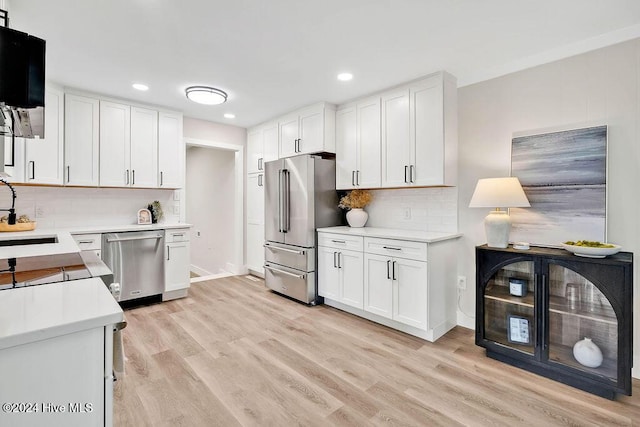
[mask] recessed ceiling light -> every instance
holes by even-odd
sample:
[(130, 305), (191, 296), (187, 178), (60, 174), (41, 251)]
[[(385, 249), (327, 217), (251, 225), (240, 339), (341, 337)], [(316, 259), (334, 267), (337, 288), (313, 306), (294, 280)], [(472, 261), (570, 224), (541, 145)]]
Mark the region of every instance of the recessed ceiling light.
[(234, 119), (236, 117), (235, 114), (229, 113), (225, 113), (224, 116), (225, 118), (230, 119)]
[(353, 74), (345, 72), (346, 73), (342, 73), (338, 74), (337, 79), (341, 81), (349, 81), (353, 79)]
[(146, 85), (141, 83), (135, 83), (131, 85), (133, 86), (132, 87), (137, 90), (142, 91), (146, 91), (150, 88)]
[(224, 91), (212, 87), (204, 86), (192, 86), (185, 89), (185, 91), (187, 98), (197, 103), (208, 105), (215, 105), (224, 103), (227, 99), (227, 95)]

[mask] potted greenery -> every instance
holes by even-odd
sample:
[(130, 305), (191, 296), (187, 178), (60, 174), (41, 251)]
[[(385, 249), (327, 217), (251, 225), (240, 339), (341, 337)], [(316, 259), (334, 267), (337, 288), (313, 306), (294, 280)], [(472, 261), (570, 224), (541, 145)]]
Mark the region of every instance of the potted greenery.
[(360, 190), (356, 189), (351, 191), (341, 198), (338, 206), (343, 209), (349, 209), (346, 215), (347, 221), (350, 226), (355, 228), (364, 226), (368, 219), (368, 213), (364, 209), (371, 201), (373, 197), (370, 191), (366, 190)]

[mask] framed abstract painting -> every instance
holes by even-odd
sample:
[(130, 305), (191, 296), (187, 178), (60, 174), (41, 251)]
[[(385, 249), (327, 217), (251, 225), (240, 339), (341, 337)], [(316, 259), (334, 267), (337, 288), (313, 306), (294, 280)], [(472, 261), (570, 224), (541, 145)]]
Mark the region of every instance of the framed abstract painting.
[(585, 128), (535, 134), (514, 135), (512, 142), (511, 165), (511, 175), (518, 177), (531, 204), (531, 208), (512, 208), (510, 212), (512, 224), (511, 241), (525, 241), (544, 246), (558, 246), (563, 242), (569, 240), (585, 240), (606, 241), (607, 177), (607, 126), (595, 126)]

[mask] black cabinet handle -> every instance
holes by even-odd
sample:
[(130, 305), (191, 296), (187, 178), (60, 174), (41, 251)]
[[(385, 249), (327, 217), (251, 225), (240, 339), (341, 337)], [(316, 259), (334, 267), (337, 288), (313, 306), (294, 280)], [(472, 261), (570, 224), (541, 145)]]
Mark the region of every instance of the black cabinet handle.
[(399, 251), (403, 250), (400, 248), (392, 247), (384, 246), (383, 245), (383, 249), (392, 250)]
[(30, 179), (35, 179), (35, 161), (30, 161), (31, 169), (31, 174)]
[(352, 186), (355, 186), (355, 171), (352, 171)]
[(360, 172), (358, 169), (356, 172), (356, 185), (360, 186)]
[(161, 170), (160, 175), (160, 186), (163, 186), (163, 173)]
[(387, 279), (391, 280), (390, 271), (390, 265), (391, 261), (389, 259), (387, 262)]
[(67, 183), (71, 182), (70, 181), (70, 166), (67, 166)]
[(337, 262), (336, 260), (337, 256), (337, 252), (333, 252), (333, 258), (334, 264), (334, 268), (337, 268)]
[(408, 183), (408, 177), (407, 179), (408, 170), (408, 166), (404, 166), (404, 182), (407, 183)]
[(410, 165), (409, 170), (409, 177), (410, 183), (414, 183), (414, 178), (415, 174), (414, 173), (415, 167), (414, 165)]
[(342, 264), (341, 259), (342, 253), (340, 252), (338, 252), (338, 268), (342, 268)]
[(392, 264), (392, 278), (393, 280), (397, 280), (396, 275), (396, 261), (393, 261)]
[(135, 185), (135, 170), (132, 170), (132, 185)]

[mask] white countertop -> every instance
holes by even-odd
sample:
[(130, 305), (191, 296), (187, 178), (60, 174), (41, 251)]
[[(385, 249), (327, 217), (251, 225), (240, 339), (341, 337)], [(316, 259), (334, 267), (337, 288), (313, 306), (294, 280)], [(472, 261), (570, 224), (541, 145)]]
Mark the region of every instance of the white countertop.
[(463, 235), (459, 233), (446, 233), (396, 229), (369, 227), (363, 227), (357, 228), (345, 226), (332, 227), (318, 228), (317, 231), (347, 235), (351, 235), (367, 237), (386, 238), (393, 239), (431, 243), (458, 238)]
[(118, 323), (123, 321), (123, 311), (100, 279), (93, 278), (0, 291), (0, 349), (3, 349), (58, 336)]
[(139, 231), (160, 230), (167, 229), (186, 228), (190, 228), (194, 225), (187, 223), (156, 223), (158, 224), (140, 225), (136, 224), (120, 225), (94, 225), (80, 226), (59, 228), (55, 230), (65, 231), (72, 234), (80, 234), (101, 233), (116, 232)]

